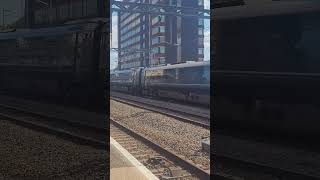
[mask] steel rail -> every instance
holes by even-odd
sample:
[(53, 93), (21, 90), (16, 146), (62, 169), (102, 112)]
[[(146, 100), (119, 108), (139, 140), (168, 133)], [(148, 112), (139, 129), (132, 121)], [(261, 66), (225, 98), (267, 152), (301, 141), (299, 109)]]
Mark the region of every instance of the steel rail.
[[(184, 122), (192, 124), (198, 126), (208, 129), (210, 129), (210, 118), (209, 120), (199, 116), (185, 112), (177, 111), (164, 107), (157, 106), (152, 104), (139, 101), (134, 101), (130, 99), (121, 98), (117, 97), (112, 97), (111, 95), (110, 99), (129, 105), (148, 110), (165, 115), (176, 119)], [(191, 118), (190, 117), (193, 117), (198, 119), (199, 120), (195, 120)], [(186, 115), (184, 116), (178, 115), (180, 114)], [(189, 116), (189, 117), (185, 117), (185, 116)]]

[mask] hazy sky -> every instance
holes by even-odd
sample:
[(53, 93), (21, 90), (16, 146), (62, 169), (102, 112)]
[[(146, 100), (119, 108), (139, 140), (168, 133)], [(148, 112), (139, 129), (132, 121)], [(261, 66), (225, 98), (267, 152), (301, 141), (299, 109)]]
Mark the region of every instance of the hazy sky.
[(9, 24), (17, 20), (18, 18), (23, 16), (24, 14), (24, 0), (0, 0), (0, 25), (4, 24), (3, 23), (3, 9), (5, 9), (6, 10), (5, 15), (5, 24)]
[[(204, 33), (204, 56), (204, 60), (210, 60), (210, 21), (209, 19), (205, 19), (205, 23), (204, 24), (205, 28)], [(118, 20), (117, 13), (113, 13), (112, 20), (112, 48), (117, 48), (118, 44), (117, 33), (118, 35), (117, 23)], [(117, 63), (118, 55), (116, 51), (111, 51), (110, 58), (110, 69), (114, 69), (117, 65)], [(204, 0), (205, 9), (210, 9), (210, 0)]]

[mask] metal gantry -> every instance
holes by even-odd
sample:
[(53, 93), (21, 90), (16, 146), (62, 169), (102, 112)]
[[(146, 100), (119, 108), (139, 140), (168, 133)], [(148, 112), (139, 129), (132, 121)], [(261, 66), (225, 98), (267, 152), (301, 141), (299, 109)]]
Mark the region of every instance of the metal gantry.
[(198, 17), (196, 18), (210, 19), (211, 12), (210, 9), (196, 8), (192, 7), (176, 6), (157, 4), (144, 3), (130, 2), (119, 1), (115, 0), (111, 0), (111, 10), (114, 11), (120, 12), (137, 13), (152, 14), (157, 15), (166, 15), (181, 16)]
[[(163, 15), (165, 16), (188, 17), (192, 17), (200, 19), (210, 19), (211, 17), (211, 10), (209, 9), (191, 7), (181, 6), (166, 5), (160, 4), (156, 4), (137, 2), (131, 2), (116, 0), (110, 0), (110, 5), (111, 9), (110, 13), (111, 17), (113, 12), (123, 12), (132, 14), (137, 13), (147, 14), (148, 16), (155, 15), (159, 16)], [(130, 50), (132, 51), (125, 49), (111, 48), (111, 50), (123, 51), (128, 52), (137, 52), (135, 53), (141, 52), (145, 54), (143, 58), (146, 58), (146, 55), (148, 52), (150, 57), (152, 53), (151, 49)], [(149, 30), (150, 35), (148, 36), (151, 36), (151, 31)], [(112, 18), (110, 18), (110, 21), (112, 21)], [(150, 41), (149, 44), (151, 43)]]

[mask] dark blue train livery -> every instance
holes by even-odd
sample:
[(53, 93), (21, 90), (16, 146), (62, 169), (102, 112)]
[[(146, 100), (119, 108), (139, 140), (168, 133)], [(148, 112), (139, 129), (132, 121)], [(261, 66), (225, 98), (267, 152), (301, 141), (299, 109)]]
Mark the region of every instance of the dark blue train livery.
[(206, 105), (210, 105), (210, 62), (206, 61), (200, 62), (193, 62), (188, 62), (170, 65), (148, 68), (135, 68), (130, 70), (114, 71), (110, 73), (111, 89), (123, 91), (138, 95), (144, 95), (162, 97), (202, 104)]

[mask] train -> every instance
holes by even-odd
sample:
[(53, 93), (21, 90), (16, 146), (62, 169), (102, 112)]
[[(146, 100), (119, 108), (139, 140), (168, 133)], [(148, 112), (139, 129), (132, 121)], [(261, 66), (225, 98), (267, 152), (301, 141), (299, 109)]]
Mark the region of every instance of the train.
[(153, 67), (139, 67), (126, 70), (116, 70), (110, 72), (110, 88), (114, 91), (120, 91), (132, 94), (132, 95), (147, 96), (166, 98), (191, 103), (200, 104), (206, 106), (210, 106), (210, 62), (208, 61), (197, 62), (193, 61), (189, 61), (181, 63)]
[(320, 84), (320, 55), (319, 51), (320, 37), (320, 3), (316, 1), (300, 0), (302, 1), (268, 1), (260, 2), (248, 1), (243, 5), (239, 6), (219, 8), (215, 9), (215, 16), (212, 20), (214, 41), (212, 53), (213, 57), (212, 84), (214, 90), (213, 95), (213, 109), (215, 127), (228, 128), (234, 127), (238, 129), (250, 130), (273, 134), (279, 133), (284, 135), (315, 136), (320, 136)]
[(109, 35), (108, 31), (109, 25), (107, 18), (87, 18), (78, 20), (68, 21), (62, 24), (46, 27), (27, 29), (18, 29), (0, 33), (0, 91), (5, 94), (44, 101), (57, 104), (98, 112), (105, 112), (107, 106), (106, 101), (108, 89), (105, 77), (108, 72), (107, 63), (108, 56), (107, 49), (109, 46)]

